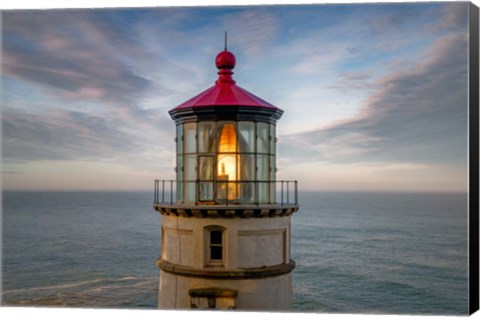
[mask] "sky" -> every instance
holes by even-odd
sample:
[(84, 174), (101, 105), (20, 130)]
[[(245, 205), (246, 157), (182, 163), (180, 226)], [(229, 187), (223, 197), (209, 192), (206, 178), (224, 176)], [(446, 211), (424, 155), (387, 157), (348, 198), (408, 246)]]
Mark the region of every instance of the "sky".
[(277, 122), (277, 179), (298, 180), (300, 190), (449, 192), (466, 192), (468, 185), (468, 2), (410, 3), (378, 4), (340, 4), (109, 9), (20, 10), (2, 11), (2, 185), (5, 190), (153, 190), (153, 179), (175, 179), (175, 126), (168, 114), (169, 110), (213, 85), (217, 77), (214, 58), (224, 47), (224, 32), (228, 30), (228, 48), (237, 58), (234, 77), (238, 85), (284, 110), (283, 117)]

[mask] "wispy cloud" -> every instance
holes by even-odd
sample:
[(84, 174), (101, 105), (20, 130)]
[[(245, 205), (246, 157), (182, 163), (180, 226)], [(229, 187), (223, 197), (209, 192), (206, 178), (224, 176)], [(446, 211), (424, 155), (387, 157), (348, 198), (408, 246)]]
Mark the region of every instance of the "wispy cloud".
[(26, 113), (4, 111), (3, 115), (4, 159), (8, 161), (13, 160), (29, 161), (54, 159), (61, 160), (97, 158), (107, 158), (120, 153), (117, 149), (124, 149), (130, 151), (139, 150), (139, 146), (121, 129), (117, 129), (108, 119), (79, 112), (60, 110), (48, 112), (48, 116), (39, 116)]
[(224, 15), (221, 19), (225, 29), (228, 30), (229, 36), (237, 48), (245, 53), (248, 58), (252, 58), (258, 56), (263, 56), (268, 53), (271, 45), (278, 35), (279, 25), (278, 17), (267, 10), (262, 8), (253, 8), (229, 14)]
[(324, 129), (292, 135), (286, 138), (287, 148), (293, 148), (286, 153), (295, 153), (306, 147), (311, 156), (302, 155), (302, 157), (312, 157), (316, 159), (341, 162), (384, 161), (395, 161), (433, 163), (450, 163), (465, 164), (467, 144), (466, 134), (467, 116), (467, 34), (452, 34), (439, 38), (425, 55), (425, 59), (417, 64), (415, 69), (389, 75), (380, 80), (377, 84), (379, 88), (370, 96), (356, 116), (351, 119), (335, 123)]
[[(152, 58), (151, 53), (138, 41), (125, 24), (116, 24), (116, 15), (108, 12), (74, 11), (14, 12), (4, 13), (3, 69), (5, 78), (28, 82), (43, 88), (43, 93), (53, 95), (59, 104), (48, 104), (32, 103), (28, 106), (23, 106), (21, 112), (14, 108), (22, 97), (7, 96), (8, 100), (20, 99), (14, 103), (6, 103), (3, 113), (3, 155), (5, 160), (23, 162), (43, 160), (100, 159), (115, 158), (120, 161), (153, 148), (165, 148), (152, 140), (172, 137), (165, 125), (167, 114), (143, 109), (140, 105), (153, 81), (138, 72), (138, 65), (146, 58)], [(73, 107), (81, 101), (93, 101), (99, 108), (84, 112)], [(138, 135), (140, 130), (147, 134), (143, 139)], [(163, 93), (157, 82), (157, 92)]]
[(131, 48), (142, 46), (132, 38), (126, 37), (115, 25), (103, 23), (97, 14), (83, 11), (47, 11), (42, 13), (34, 12), (8, 12), (3, 14), (4, 25), (3, 30), (5, 34), (3, 45), (3, 69), (6, 75), (18, 79), (30, 81), (51, 89), (65, 97), (73, 99), (91, 99), (114, 102), (124, 105), (135, 100), (150, 83), (147, 79), (135, 73), (132, 68), (119, 58), (118, 54), (132, 58), (142, 58), (142, 52)]

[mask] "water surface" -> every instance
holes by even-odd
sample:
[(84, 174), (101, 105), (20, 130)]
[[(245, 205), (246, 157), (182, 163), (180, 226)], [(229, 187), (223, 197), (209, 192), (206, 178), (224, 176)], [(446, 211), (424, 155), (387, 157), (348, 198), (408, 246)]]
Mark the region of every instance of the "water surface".
[[(298, 265), (293, 273), (294, 311), (301, 312), (370, 313), (395, 314), (468, 314), (467, 235), (467, 196), (463, 194), (350, 193), (302, 192), (299, 196), (301, 208), (292, 218), (292, 256)], [(158, 269), (154, 264), (160, 253), (160, 217), (152, 208), (153, 194), (134, 192), (3, 192), (3, 268), (2, 292), (4, 305), (134, 308), (155, 308), (158, 289)]]

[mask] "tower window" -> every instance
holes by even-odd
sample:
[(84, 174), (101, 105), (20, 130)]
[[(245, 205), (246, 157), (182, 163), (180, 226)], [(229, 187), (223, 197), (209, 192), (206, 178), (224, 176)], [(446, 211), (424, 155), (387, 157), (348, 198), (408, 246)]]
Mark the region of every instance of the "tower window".
[(203, 241), (204, 245), (203, 256), (204, 261), (203, 265), (206, 267), (226, 267), (227, 255), (227, 241), (226, 228), (218, 225), (210, 225), (204, 227), (203, 234)]
[(214, 229), (210, 231), (210, 260), (223, 260), (223, 230)]

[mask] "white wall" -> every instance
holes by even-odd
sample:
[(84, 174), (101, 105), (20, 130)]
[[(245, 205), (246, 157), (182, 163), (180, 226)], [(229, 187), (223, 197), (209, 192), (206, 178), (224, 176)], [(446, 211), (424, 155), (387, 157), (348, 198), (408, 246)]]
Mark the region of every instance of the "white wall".
[(236, 289), (238, 293), (235, 303), (238, 310), (265, 311), (288, 311), (292, 309), (292, 296), (291, 273), (276, 277), (260, 279), (240, 280), (220, 280), (193, 278), (175, 275), (161, 271), (160, 278), (159, 301), (159, 309), (190, 309), (190, 297), (187, 292), (192, 288), (217, 287), (232, 289)]
[(208, 261), (208, 236), (203, 228), (214, 225), (226, 228), (224, 241), (225, 269), (248, 268), (276, 265), (289, 262), (290, 258), (290, 217), (256, 218), (192, 218), (162, 215), (162, 259), (175, 264), (180, 264), (202, 269)]
[[(290, 263), (290, 216), (282, 217), (250, 218), (205, 218), (183, 217), (162, 215), (162, 260), (199, 270), (206, 269), (210, 270), (227, 271), (238, 270)], [(189, 309), (191, 304), (188, 291), (193, 288), (219, 287), (237, 290), (238, 294), (235, 300), (237, 309), (254, 310), (289, 310), (292, 306), (292, 289), (290, 273), (274, 277), (250, 279), (212, 279), (175, 275), (161, 270), (160, 276), (159, 301), (159, 308), (174, 309)], [(217, 226), (225, 228), (223, 241), (224, 251), (223, 267), (209, 267), (208, 231), (204, 229), (209, 226)]]

